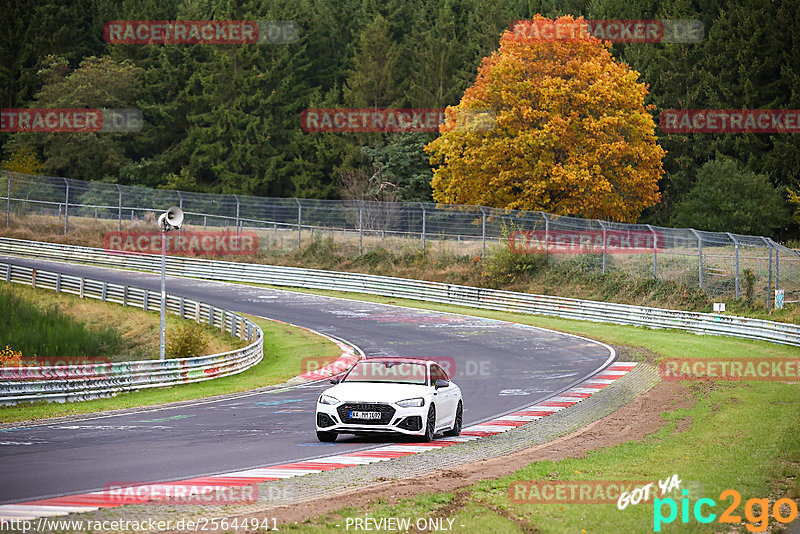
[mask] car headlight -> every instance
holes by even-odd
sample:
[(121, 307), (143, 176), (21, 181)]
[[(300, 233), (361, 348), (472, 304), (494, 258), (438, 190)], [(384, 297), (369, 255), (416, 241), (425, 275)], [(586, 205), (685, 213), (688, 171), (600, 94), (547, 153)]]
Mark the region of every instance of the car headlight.
[(405, 407), (420, 407), (424, 406), (424, 398), (414, 398), (402, 400), (396, 403), (398, 406)]
[(324, 395), (321, 395), (318, 402), (321, 404), (332, 405), (338, 404), (339, 400), (331, 396), (322, 394)]

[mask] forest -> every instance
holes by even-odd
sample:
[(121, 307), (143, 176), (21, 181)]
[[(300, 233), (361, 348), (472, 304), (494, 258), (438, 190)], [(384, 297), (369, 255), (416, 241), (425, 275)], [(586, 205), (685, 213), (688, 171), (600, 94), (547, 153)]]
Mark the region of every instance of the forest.
[[(702, 22), (703, 38), (695, 43), (612, 43), (613, 60), (630, 66), (649, 90), (644, 100), (656, 124), (655, 137), (663, 152), (663, 173), (658, 180), (659, 201), (638, 215), (638, 222), (772, 236), (785, 241), (800, 238), (800, 137), (795, 133), (668, 133), (657, 128), (660, 111), (674, 109), (800, 109), (800, 40), (792, 30), (800, 25), (800, 4), (791, 0), (349, 0), (3, 0), (6, 29), (0, 37), (0, 108), (135, 108), (143, 113), (143, 130), (133, 133), (0, 133), (4, 169), (154, 188), (281, 197), (432, 201), (432, 159), (424, 149), (439, 133), (354, 133), (303, 131), (300, 116), (310, 108), (441, 108), (457, 105), (475, 80), (482, 60), (498, 49), (501, 35), (517, 20), (568, 15), (590, 19), (694, 20)], [(292, 21), (299, 30), (293, 42), (257, 44), (109, 44), (103, 33), (108, 20), (209, 20)], [(381, 188), (370, 185), (377, 174)]]

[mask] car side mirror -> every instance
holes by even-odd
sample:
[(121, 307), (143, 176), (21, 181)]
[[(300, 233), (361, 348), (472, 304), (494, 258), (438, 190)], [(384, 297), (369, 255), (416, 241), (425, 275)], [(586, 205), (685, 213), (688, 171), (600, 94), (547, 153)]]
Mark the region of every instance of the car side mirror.
[(435, 389), (444, 388), (448, 387), (450, 384), (449, 380), (437, 379), (435, 382)]
[(339, 378), (334, 378), (329, 380), (329, 383), (336, 385), (337, 384), (341, 381), (340, 380)]

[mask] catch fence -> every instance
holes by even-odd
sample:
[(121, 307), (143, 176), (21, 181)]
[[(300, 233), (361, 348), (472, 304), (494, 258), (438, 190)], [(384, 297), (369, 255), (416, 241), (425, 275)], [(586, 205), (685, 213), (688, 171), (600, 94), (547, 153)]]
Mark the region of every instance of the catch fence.
[(58, 218), (59, 233), (101, 222), (108, 231), (153, 227), (156, 216), (173, 204), (182, 208), (186, 216), (184, 228), (223, 228), (233, 231), (249, 230), (258, 234), (262, 255), (295, 250), (316, 242), (329, 244), (337, 250), (355, 256), (380, 249), (429, 253), (439, 251), (462, 256), (483, 257), (502, 246), (523, 254), (545, 254), (549, 264), (566, 266), (589, 272), (624, 272), (632, 277), (675, 281), (700, 288), (717, 299), (740, 297), (765, 302), (767, 307), (800, 301), (800, 251), (783, 246), (766, 237), (611, 222), (520, 210), (507, 210), (480, 206), (425, 203), (270, 198), (152, 189), (106, 183), (5, 172), (5, 188), (6, 226), (23, 223), (29, 215)]

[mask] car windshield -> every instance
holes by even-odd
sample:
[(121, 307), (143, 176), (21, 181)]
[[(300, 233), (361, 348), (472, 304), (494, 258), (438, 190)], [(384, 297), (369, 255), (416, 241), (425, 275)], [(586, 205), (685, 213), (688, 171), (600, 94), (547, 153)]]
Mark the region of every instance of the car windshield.
[(427, 372), (426, 365), (421, 363), (384, 361), (380, 362), (361, 361), (356, 364), (345, 377), (343, 381), (348, 382), (369, 382), (392, 383), (423, 385), (427, 385)]

